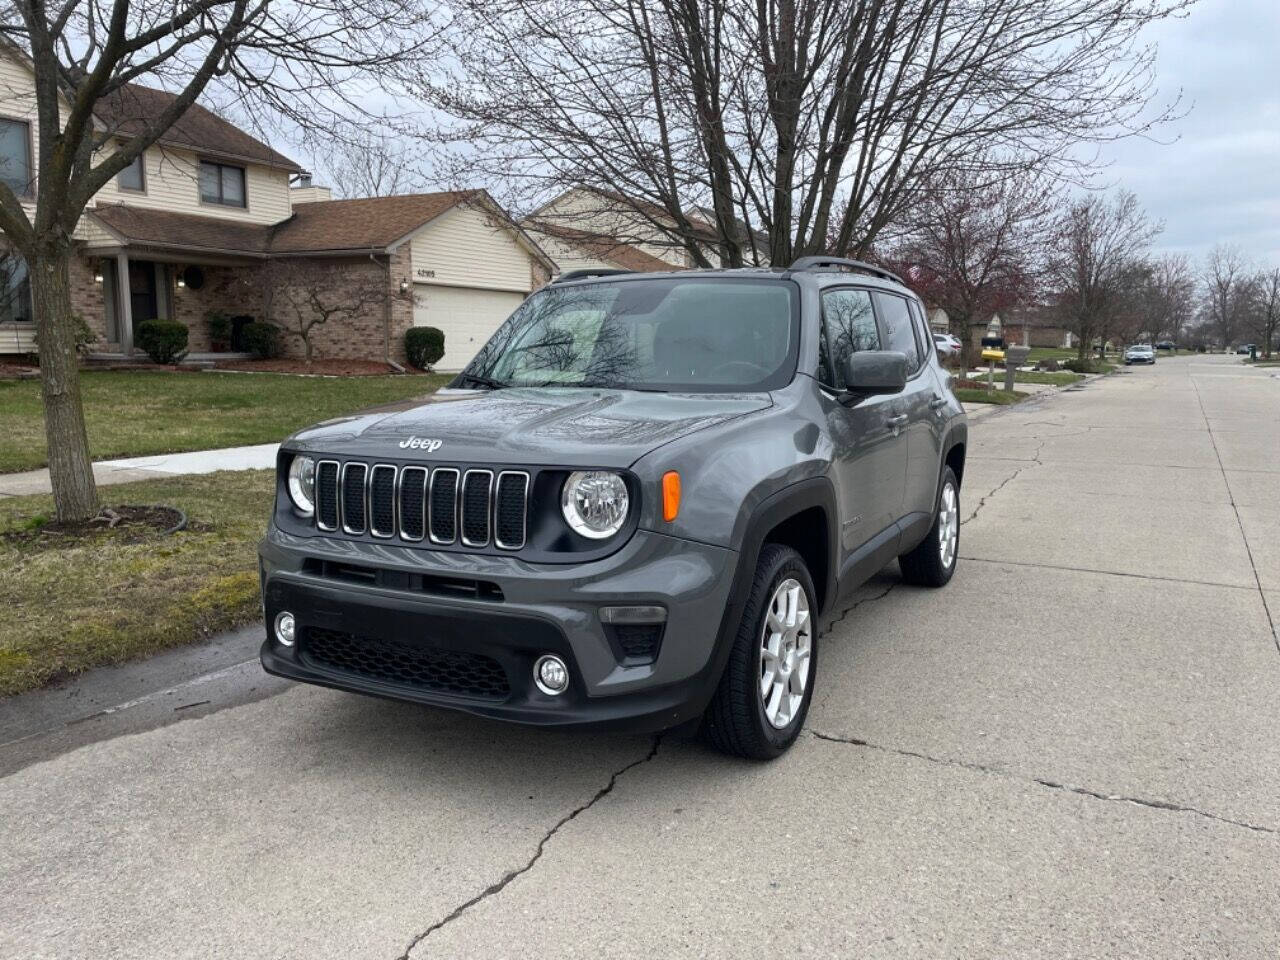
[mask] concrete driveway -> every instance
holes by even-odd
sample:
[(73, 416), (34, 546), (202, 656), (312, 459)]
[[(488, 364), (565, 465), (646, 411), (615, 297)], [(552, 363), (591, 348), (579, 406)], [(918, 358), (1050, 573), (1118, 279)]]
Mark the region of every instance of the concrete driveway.
[(975, 424), (963, 495), (962, 566), (946, 591), (906, 588), (888, 567), (825, 637), (810, 729), (788, 756), (767, 766), (731, 761), (688, 741), (531, 732), (267, 679), (250, 660), (258, 631), (0, 706), (0, 821), (0, 956), (11, 957), (227, 958), (917, 956), (1276, 957), (1280, 949), (1280, 545), (1280, 371), (1248, 370), (1229, 357), (1171, 359), (1000, 411)]

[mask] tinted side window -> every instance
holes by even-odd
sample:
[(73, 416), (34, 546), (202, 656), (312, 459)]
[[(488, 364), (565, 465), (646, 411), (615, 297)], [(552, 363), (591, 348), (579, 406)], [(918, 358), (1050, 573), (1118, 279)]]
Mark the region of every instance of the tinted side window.
[(920, 304), (914, 300), (909, 300), (908, 304), (914, 321), (917, 339), (923, 359), (927, 360), (933, 347), (932, 331), (927, 322)]
[(834, 369), (834, 385), (844, 387), (843, 360), (854, 352), (880, 349), (880, 342), (869, 291), (856, 289), (834, 289), (823, 294), (823, 321), (831, 346), (830, 364)]
[(906, 356), (908, 375), (914, 374), (921, 367), (921, 356), (906, 299), (892, 294), (884, 294), (877, 291), (875, 295), (880, 314), (885, 327), (886, 341), (885, 349), (900, 352)]

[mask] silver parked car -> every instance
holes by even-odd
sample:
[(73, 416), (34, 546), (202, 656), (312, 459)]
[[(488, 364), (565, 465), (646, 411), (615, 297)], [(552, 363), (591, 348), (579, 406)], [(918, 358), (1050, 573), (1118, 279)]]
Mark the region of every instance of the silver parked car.
[(1149, 344), (1137, 344), (1129, 346), (1125, 351), (1124, 356), (1124, 361), (1125, 365), (1130, 365), (1134, 363), (1145, 363), (1154, 364), (1156, 361), (1156, 356), (1154, 348)]

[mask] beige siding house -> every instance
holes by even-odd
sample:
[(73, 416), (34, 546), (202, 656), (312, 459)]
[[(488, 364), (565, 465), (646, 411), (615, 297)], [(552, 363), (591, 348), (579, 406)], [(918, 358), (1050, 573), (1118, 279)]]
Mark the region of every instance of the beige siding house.
[[(95, 197), (73, 233), (79, 250), (71, 276), (73, 307), (97, 336), (96, 353), (130, 356), (137, 323), (153, 318), (176, 319), (188, 325), (191, 349), (195, 354), (240, 349), (239, 328), (250, 319), (278, 320), (269, 262), (322, 256), (334, 266), (327, 296), (341, 297), (343, 285), (373, 271), (386, 286), (386, 303), (366, 311), (342, 328), (318, 332), (318, 356), (403, 359), (402, 333), (415, 323), (444, 329), (447, 353), (441, 369), (460, 369), (502, 320), (557, 270), (552, 260), (483, 190), (334, 201), (325, 188), (314, 186), (299, 165), (203, 107), (195, 106), (170, 132)], [(33, 196), (34, 158), (38, 153), (34, 79), (22, 57), (0, 49), (0, 173), (20, 196)], [(24, 262), (0, 249), (0, 354), (34, 352), (34, 325)], [(172, 99), (164, 92), (130, 85), (99, 108), (98, 130), (126, 138)], [(214, 312), (237, 318), (230, 343), (214, 342), (206, 320)], [(301, 340), (282, 323), (286, 352), (301, 353)]]
[[(563, 271), (590, 269), (622, 269), (648, 272), (692, 268), (695, 264), (693, 258), (676, 233), (674, 220), (662, 209), (652, 204), (593, 187), (579, 186), (566, 191), (542, 206), (521, 221), (522, 225), (555, 260)], [(719, 263), (715, 251), (716, 235), (709, 212), (695, 206), (685, 214), (694, 227), (700, 250), (710, 263)], [(764, 266), (765, 238), (755, 235), (757, 259)]]

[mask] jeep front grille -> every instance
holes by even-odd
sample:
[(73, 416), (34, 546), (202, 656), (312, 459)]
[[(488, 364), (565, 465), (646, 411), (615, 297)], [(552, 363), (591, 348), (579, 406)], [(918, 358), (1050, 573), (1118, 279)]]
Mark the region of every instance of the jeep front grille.
[(530, 476), (525, 471), (495, 471), (485, 468), (461, 469), (454, 467), (396, 466), (391, 464), (322, 460), (317, 465), (315, 518), (318, 529), (328, 532), (340, 529), (349, 535), (370, 535), (376, 538), (480, 548), (495, 546), (503, 550), (518, 550), (526, 545)]

